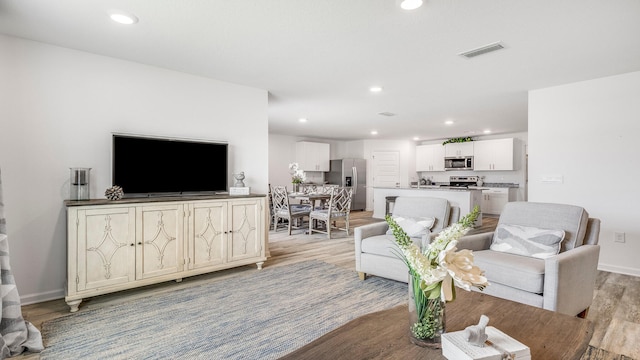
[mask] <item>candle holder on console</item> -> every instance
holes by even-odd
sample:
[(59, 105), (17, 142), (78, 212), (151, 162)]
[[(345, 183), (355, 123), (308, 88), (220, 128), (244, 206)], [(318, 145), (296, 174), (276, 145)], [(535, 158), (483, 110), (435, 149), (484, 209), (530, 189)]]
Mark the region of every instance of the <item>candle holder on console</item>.
[(91, 168), (70, 168), (70, 200), (90, 200), (90, 172)]

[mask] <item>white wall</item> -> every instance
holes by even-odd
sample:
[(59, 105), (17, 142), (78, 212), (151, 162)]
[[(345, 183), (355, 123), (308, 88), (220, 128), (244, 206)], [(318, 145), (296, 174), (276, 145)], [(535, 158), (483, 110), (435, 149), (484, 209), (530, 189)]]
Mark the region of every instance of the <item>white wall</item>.
[[(637, 157), (640, 152), (638, 137), (640, 129), (640, 71), (626, 74), (532, 91), (529, 94), (529, 201), (565, 203), (583, 206), (592, 217), (600, 218), (602, 222), (600, 237), (601, 251), (599, 269), (640, 276), (640, 227), (638, 207), (640, 203), (640, 188), (637, 180), (640, 176)], [(626, 233), (626, 243), (614, 242), (614, 232)], [(561, 176), (563, 183), (544, 183), (542, 178)]]
[(91, 167), (91, 198), (104, 198), (104, 190), (110, 186), (111, 132), (118, 132), (227, 141), (229, 145), (229, 184), (234, 183), (230, 173), (245, 171), (245, 183), (258, 193), (266, 193), (268, 180), (268, 144), (267, 91), (241, 86), (163, 69), (0, 35), (0, 157), (11, 262), (23, 302), (27, 303), (62, 297), (66, 276), (66, 253), (64, 200), (68, 198), (69, 167)]

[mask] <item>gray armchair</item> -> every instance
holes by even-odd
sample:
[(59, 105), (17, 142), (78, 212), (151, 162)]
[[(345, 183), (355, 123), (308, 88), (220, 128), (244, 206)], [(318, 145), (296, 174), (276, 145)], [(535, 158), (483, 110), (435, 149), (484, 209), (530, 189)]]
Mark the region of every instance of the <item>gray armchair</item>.
[[(585, 316), (592, 302), (600, 248), (598, 244), (600, 225), (600, 219), (590, 218), (587, 212), (581, 207), (571, 205), (527, 202), (510, 202), (505, 207), (501, 215), (495, 232), (471, 235), (461, 238), (458, 244), (458, 249), (469, 249), (474, 251), (475, 264), (484, 270), (490, 285), (484, 289), (485, 293), (498, 297), (566, 314)], [(547, 254), (541, 258), (516, 252), (526, 252), (538, 243), (550, 242), (543, 236), (538, 236), (534, 239), (524, 239), (509, 232), (513, 226), (564, 231), (564, 239), (557, 245), (558, 254)], [(504, 252), (505, 245), (510, 250)]]
[[(367, 275), (374, 275), (408, 283), (408, 269), (406, 265), (396, 254), (398, 250), (393, 234), (386, 234), (389, 227), (386, 222), (381, 222), (358, 227), (354, 229), (356, 270), (359, 274), (360, 279), (365, 280)], [(445, 228), (459, 220), (460, 211), (458, 207), (450, 205), (446, 199), (426, 197), (398, 197), (395, 201), (392, 216), (399, 216), (407, 218), (434, 218), (435, 220), (430, 230), (430, 234), (412, 238), (414, 242), (422, 244), (430, 242), (430, 238)]]

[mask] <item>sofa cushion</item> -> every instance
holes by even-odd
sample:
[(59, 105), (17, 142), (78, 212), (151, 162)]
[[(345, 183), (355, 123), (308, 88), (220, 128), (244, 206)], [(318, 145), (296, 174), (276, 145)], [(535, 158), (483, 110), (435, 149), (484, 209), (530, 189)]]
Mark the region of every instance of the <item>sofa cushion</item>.
[(495, 232), (493, 242), (490, 247), (491, 250), (539, 258), (547, 258), (558, 254), (560, 250), (561, 242), (564, 238), (565, 232), (561, 230), (540, 229), (542, 228), (505, 224), (499, 224)]
[(398, 216), (406, 218), (413, 218), (430, 217), (435, 219), (434, 225), (431, 229), (432, 232), (439, 232), (443, 229), (448, 226), (449, 222), (451, 207), (446, 199), (427, 197), (416, 197), (400, 196), (396, 198), (393, 210), (393, 217)]
[(530, 292), (539, 294), (543, 293), (544, 287), (544, 280), (545, 264), (544, 260), (531, 257), (517, 255), (489, 250), (483, 250), (481, 251), (474, 251), (474, 264), (484, 271), (489, 283), (497, 283), (514, 288)]
[(560, 253), (565, 251), (581, 246), (585, 236), (589, 215), (582, 207), (571, 205), (547, 203), (523, 202), (509, 202), (505, 206), (499, 220), (499, 224), (506, 224), (528, 226), (549, 229), (560, 229), (565, 231), (565, 239), (562, 241)]
[[(404, 231), (409, 237), (421, 237), (426, 234), (433, 227), (435, 220), (433, 217), (406, 218), (405, 217), (394, 216), (393, 219)], [(389, 235), (393, 235), (393, 231), (390, 227), (385, 234)]]

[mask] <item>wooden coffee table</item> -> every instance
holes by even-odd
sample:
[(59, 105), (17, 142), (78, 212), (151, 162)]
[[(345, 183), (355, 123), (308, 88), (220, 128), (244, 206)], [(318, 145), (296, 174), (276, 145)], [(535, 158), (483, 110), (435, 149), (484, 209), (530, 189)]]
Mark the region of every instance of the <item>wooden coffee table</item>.
[[(446, 331), (464, 330), (467, 326), (477, 324), (480, 315), (485, 314), (490, 318), (489, 326), (493, 326), (530, 347), (532, 359), (579, 359), (586, 350), (593, 334), (593, 323), (588, 320), (557, 313), (475, 292), (469, 292), (458, 289), (456, 300), (446, 305)], [(282, 359), (443, 359), (442, 351), (418, 347), (410, 342), (408, 332), (409, 314), (405, 305), (362, 316), (330, 332), (301, 348), (283, 357)]]

